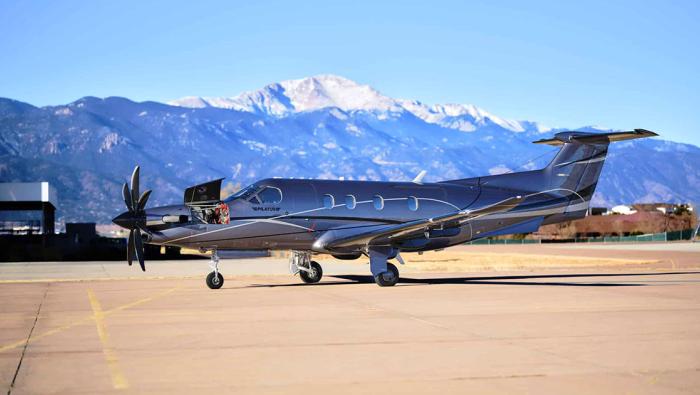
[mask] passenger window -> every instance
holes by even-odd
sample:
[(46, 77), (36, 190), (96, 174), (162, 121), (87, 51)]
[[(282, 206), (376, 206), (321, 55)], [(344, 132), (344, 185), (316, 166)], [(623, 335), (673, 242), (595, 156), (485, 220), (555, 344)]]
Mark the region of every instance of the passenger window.
[(382, 210), (384, 207), (384, 201), (383, 197), (379, 195), (375, 195), (373, 198), (373, 204), (376, 210)]
[(345, 203), (347, 208), (350, 209), (355, 209), (356, 205), (356, 199), (354, 195), (347, 195), (345, 198)]
[(323, 194), (323, 206), (327, 209), (332, 209), (335, 205), (334, 197), (333, 196), (329, 194), (325, 194), (324, 196)]
[(419, 203), (417, 198), (413, 196), (409, 196), (407, 200), (409, 210), (413, 211), (417, 211), (419, 206)]
[(273, 187), (267, 187), (257, 194), (258, 199), (264, 204), (273, 204), (280, 203), (282, 199), (282, 194), (280, 189)]

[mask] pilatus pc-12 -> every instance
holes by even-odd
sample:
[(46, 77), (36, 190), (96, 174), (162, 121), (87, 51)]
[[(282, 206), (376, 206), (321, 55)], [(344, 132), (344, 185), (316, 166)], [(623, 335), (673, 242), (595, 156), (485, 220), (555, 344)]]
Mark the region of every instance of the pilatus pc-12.
[(637, 128), (633, 131), (596, 134), (572, 131), (557, 133), (554, 138), (534, 142), (562, 147), (549, 165), (539, 170), (428, 183), (421, 182), (421, 175), (412, 182), (393, 182), (287, 179), (263, 179), (222, 200), (219, 196), (222, 178), (185, 189), (184, 204), (145, 209), (151, 190), (139, 195), (139, 167), (133, 171), (130, 188), (124, 183), (123, 195), (128, 211), (114, 218), (115, 223), (130, 230), (127, 251), (129, 265), (136, 258), (145, 271), (143, 243), (191, 248), (211, 252), (212, 271), (207, 277), (207, 285), (214, 289), (220, 288), (224, 280), (218, 269), (218, 250), (291, 250), (290, 267), (305, 283), (317, 283), (322, 277), (322, 267), (310, 258), (315, 254), (329, 254), (339, 259), (356, 259), (368, 255), (370, 271), (379, 286), (394, 286), (399, 280), (398, 268), (387, 261), (394, 259), (401, 263), (400, 252), (416, 252), (440, 249), (483, 237), (536, 231), (540, 226), (585, 217), (611, 142), (654, 136), (654, 132)]

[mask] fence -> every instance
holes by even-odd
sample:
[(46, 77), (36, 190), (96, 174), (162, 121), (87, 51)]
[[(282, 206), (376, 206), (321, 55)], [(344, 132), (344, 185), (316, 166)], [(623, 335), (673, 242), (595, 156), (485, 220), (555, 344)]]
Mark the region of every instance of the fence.
[(538, 239), (493, 239), (485, 238), (483, 239), (479, 239), (468, 242), (465, 244), (484, 245), (494, 245), (515, 244), (538, 244), (542, 241)]
[(545, 240), (533, 239), (491, 239), (487, 238), (475, 240), (466, 243), (466, 244), (483, 245), (525, 244), (554, 243), (562, 243), (567, 242), (584, 243), (599, 242), (597, 243), (631, 242), (662, 242), (684, 240), (693, 240), (695, 229), (686, 229), (686, 230), (629, 236), (617, 236), (595, 237), (586, 238)]

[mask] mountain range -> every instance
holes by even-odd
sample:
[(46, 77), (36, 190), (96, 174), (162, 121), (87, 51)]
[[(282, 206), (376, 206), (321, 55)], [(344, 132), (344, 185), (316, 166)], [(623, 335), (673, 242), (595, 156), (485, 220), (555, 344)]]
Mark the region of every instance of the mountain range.
[[(565, 129), (550, 129), (536, 122), (503, 119), (475, 106), (459, 104), (430, 105), (414, 100), (393, 99), (366, 85), (330, 74), (285, 81), (231, 97), (187, 97), (164, 103), (150, 101), (136, 102), (120, 97), (85, 97), (66, 105), (37, 107), (16, 100), (0, 98), (0, 182), (48, 181), (58, 189), (58, 216), (61, 221), (87, 221), (105, 223), (124, 209), (120, 189), (136, 164), (141, 165), (142, 188), (154, 189), (149, 206), (180, 202), (185, 187), (210, 179), (226, 176), (229, 190), (265, 177), (280, 177), (375, 180), (409, 180), (422, 170), (427, 170), (426, 182), (532, 169), (545, 165), (557, 149), (530, 144), (536, 140)], [(604, 206), (637, 202), (700, 202), (700, 147), (653, 138), (612, 144), (594, 199), (593, 205)], [(603, 131), (594, 127), (579, 127), (574, 130)]]

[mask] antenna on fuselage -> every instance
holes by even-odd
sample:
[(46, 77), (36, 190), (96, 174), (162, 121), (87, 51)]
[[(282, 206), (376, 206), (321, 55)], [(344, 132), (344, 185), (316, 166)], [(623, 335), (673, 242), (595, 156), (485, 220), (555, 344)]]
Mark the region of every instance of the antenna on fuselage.
[(422, 181), (425, 176), (427, 173), (427, 171), (426, 170), (422, 170), (413, 180), (412, 182), (418, 184), (422, 184)]

